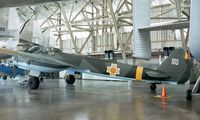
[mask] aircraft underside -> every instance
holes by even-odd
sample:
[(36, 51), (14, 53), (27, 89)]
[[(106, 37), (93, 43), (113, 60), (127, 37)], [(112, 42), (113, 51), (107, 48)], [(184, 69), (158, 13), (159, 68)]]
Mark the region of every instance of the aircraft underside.
[[(40, 64), (36, 65), (38, 64), (32, 64), (24, 62), (15, 62), (17, 61), (13, 62), (20, 68), (27, 70), (29, 70), (29, 76), (28, 85), (30, 89), (37, 89), (39, 87), (41, 79), (42, 81), (44, 76), (44, 75), (41, 74), (43, 73), (50, 73), (57, 72), (65, 69), (63, 68), (53, 67), (52, 65), (50, 66), (43, 66)], [(73, 84), (75, 82), (75, 78), (74, 75), (66, 75), (68, 76), (64, 76), (64, 78), (67, 84)]]

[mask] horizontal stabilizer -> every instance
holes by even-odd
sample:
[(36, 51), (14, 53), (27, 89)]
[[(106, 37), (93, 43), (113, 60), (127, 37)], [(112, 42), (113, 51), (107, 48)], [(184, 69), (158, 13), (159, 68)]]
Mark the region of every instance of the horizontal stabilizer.
[(147, 75), (153, 78), (170, 78), (170, 76), (163, 73), (163, 74), (160, 72), (158, 72), (149, 70), (145, 72)]

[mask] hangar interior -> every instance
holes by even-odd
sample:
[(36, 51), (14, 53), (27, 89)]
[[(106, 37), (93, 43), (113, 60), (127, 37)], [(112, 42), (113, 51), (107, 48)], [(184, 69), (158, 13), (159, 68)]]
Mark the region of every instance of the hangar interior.
[[(31, 47), (36, 45), (56, 48), (65, 53), (88, 56), (100, 59), (104, 59), (131, 65), (143, 66), (155, 70), (165, 61), (171, 52), (176, 48), (183, 48), (190, 51), (189, 34), (189, 27), (191, 15), (191, 0), (89, 0), (70, 0), (60, 1), (54, 0), (46, 2), (43, 0), (34, 3), (34, 4), (22, 2), (15, 5), (11, 4), (6, 7), (0, 7), (0, 44), (1, 48), (7, 48), (16, 51), (26, 51)], [(193, 97), (193, 100), (189, 102), (185, 100), (186, 90), (191, 87), (190, 81), (183, 85), (176, 85), (166, 84), (167, 90), (169, 94), (169, 98), (157, 98), (154, 96), (162, 94), (165, 86), (161, 85), (157, 85), (157, 91), (149, 91), (149, 83), (151, 88), (151, 82), (143, 83), (111, 78), (94, 74), (78, 72), (74, 73), (77, 79), (75, 85), (67, 85), (63, 80), (66, 76), (66, 72), (75, 71), (70, 69), (61, 71), (51, 75), (40, 81), (42, 84), (38, 90), (31, 90), (27, 85), (27, 75), (18, 76), (14, 78), (12, 76), (7, 80), (0, 83), (1, 94), (0, 98), (2, 108), (0, 111), (1, 118), (6, 120), (15, 119), (59, 119), (82, 120), (105, 119), (111, 120), (134, 119), (139, 120), (168, 119), (186, 119), (199, 120), (200, 116), (199, 95)], [(196, 82), (200, 75), (199, 64), (198, 60), (194, 60), (189, 79)], [(1, 59), (1, 65), (8, 65), (13, 59), (5, 60)], [(53, 56), (55, 51), (54, 51), (50, 51)], [(9, 52), (12, 56), (14, 52)], [(200, 86), (197, 87), (199, 92)], [(46, 75), (48, 74), (40, 73)]]
[[(89, 1), (81, 0), (77, 1), (72, 0), (68, 0), (60, 3), (48, 3), (37, 5), (22, 6), (18, 7), (14, 10), (11, 8), (5, 8), (1, 9), (2, 16), (1, 17), (1, 26), (3, 30), (7, 30), (21, 27), (31, 19), (34, 23), (29, 24), (34, 24), (32, 30), (29, 31), (31, 35), (22, 36), (23, 39), (29, 40), (45, 46), (50, 46), (58, 48), (65, 52), (72, 53), (91, 55), (102, 54), (106, 50), (113, 50), (117, 52), (121, 52), (126, 54), (130, 54), (134, 53), (134, 49), (133, 44), (134, 44), (133, 35), (133, 5), (131, 0), (117, 0), (111, 3), (107, 1), (101, 0)], [(151, 14), (151, 20), (150, 25), (160, 25), (171, 22), (183, 21), (187, 21), (189, 18), (189, 2), (185, 0), (179, 3), (173, 1), (171, 2), (167, 0), (162, 1), (152, 0), (151, 3), (151, 8), (149, 9)], [(151, 32), (151, 41), (152, 51), (156, 51), (161, 50), (165, 47), (169, 47), (172, 46), (177, 47), (186, 46), (187, 41), (185, 39), (187, 39), (187, 29), (182, 30), (159, 30)], [(120, 42), (117, 41), (119, 36), (122, 42), (123, 48), (127, 48), (122, 52), (120, 45)], [(14, 22), (7, 22), (14, 20), (18, 25), (13, 26)], [(184, 38), (184, 43), (180, 40)], [(116, 32), (120, 34), (117, 37)], [(17, 15), (13, 15), (15, 11)], [(41, 32), (37, 29), (41, 29)]]

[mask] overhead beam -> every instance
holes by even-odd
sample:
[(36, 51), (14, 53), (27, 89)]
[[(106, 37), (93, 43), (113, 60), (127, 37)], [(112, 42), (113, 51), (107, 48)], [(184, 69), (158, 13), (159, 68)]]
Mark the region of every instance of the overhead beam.
[[(179, 0), (175, 0), (175, 4), (177, 9), (177, 13), (178, 19), (179, 21), (183, 20), (181, 18), (181, 12), (182, 14), (181, 9), (181, 3), (183, 3)], [(181, 38), (182, 42), (182, 47), (184, 48), (188, 47), (186, 45), (186, 43), (184, 35), (183, 29), (180, 29)]]
[(133, 34), (133, 30), (132, 30), (127, 39), (124, 46), (124, 49), (127, 50), (129, 43), (131, 40), (131, 38)]
[(15, 7), (29, 5), (40, 4), (49, 2), (53, 2), (62, 1), (60, 0), (0, 0), (0, 8), (11, 7)]
[(189, 26), (189, 21), (185, 21), (181, 22), (174, 22), (166, 24), (153, 26), (148, 26), (140, 28), (139, 29), (139, 30), (148, 31), (152, 31), (165, 30), (169, 30), (182, 29), (190, 27)]
[(108, 1), (108, 5), (110, 10), (110, 14), (112, 18), (114, 24), (115, 32), (116, 32), (119, 45), (122, 52), (122, 57), (125, 63), (127, 62), (126, 57), (126, 53), (125, 53), (122, 40), (118, 27), (117, 18), (116, 20), (115, 14), (113, 10), (112, 1), (110, 0)]
[(91, 36), (92, 36), (92, 32), (90, 32), (89, 36), (87, 38), (79, 51), (79, 53), (81, 53), (85, 46), (88, 42)]
[(78, 47), (77, 47), (73, 33), (71, 29), (71, 26), (67, 17), (66, 14), (64, 7), (62, 2), (59, 2), (59, 5), (63, 15), (66, 25), (67, 29), (68, 28), (71, 39), (73, 44), (75, 48), (75, 53), (79, 54), (78, 53)]
[(89, 4), (90, 0), (81, 8), (81, 9), (75, 16), (71, 21), (72, 22), (76, 19), (78, 15), (82, 12), (85, 7)]

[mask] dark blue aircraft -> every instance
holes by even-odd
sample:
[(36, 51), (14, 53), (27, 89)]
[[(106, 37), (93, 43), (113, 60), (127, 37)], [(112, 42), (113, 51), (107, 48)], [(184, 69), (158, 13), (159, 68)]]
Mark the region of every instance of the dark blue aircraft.
[(4, 81), (5, 79), (6, 81), (7, 77), (14, 77), (18, 75), (22, 75), (23, 77), (25, 75), (26, 71), (15, 66), (11, 65), (0, 64), (0, 75)]

